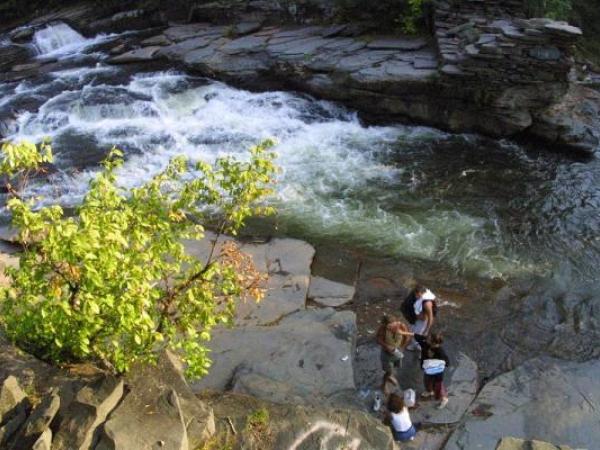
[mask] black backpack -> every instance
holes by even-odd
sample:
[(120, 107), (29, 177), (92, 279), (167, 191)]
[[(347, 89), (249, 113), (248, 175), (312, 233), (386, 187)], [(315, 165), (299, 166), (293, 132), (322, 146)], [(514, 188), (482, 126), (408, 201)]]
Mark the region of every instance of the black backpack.
[[(417, 319), (414, 308), (415, 303), (417, 299), (414, 291), (411, 291), (409, 295), (406, 297), (401, 306), (401, 310), (402, 314), (407, 321), (411, 324), (415, 324)], [(436, 317), (438, 308), (437, 301), (433, 300), (427, 300), (432, 302), (432, 310), (434, 317)]]
[(413, 324), (417, 321), (416, 315), (414, 309), (414, 305), (416, 301), (416, 296), (414, 292), (412, 290), (402, 303), (401, 308), (402, 314), (408, 323)]

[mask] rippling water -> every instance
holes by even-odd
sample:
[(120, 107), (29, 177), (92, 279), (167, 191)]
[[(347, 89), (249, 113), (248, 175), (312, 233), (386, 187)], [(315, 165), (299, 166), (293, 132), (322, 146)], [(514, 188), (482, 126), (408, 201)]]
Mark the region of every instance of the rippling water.
[[(453, 135), (429, 128), (402, 125), (381, 127), (363, 125), (352, 111), (304, 96), (282, 92), (251, 93), (219, 83), (173, 72), (127, 74), (124, 69), (103, 65), (101, 56), (94, 64), (88, 60), (32, 81), (0, 85), (0, 118), (11, 117), (10, 140), (52, 138), (57, 170), (50, 181), (33, 187), (48, 200), (70, 205), (77, 204), (103, 156), (113, 144), (126, 151), (127, 162), (119, 174), (122, 185), (136, 186), (164, 167), (171, 156), (184, 153), (192, 159), (213, 160), (221, 154), (245, 155), (246, 148), (265, 138), (276, 138), (282, 175), (278, 187), (279, 220), (299, 236), (332, 241), (389, 255), (444, 263), (450, 270), (488, 277), (569, 271), (571, 277), (597, 279), (600, 260), (600, 163), (596, 157), (585, 161), (471, 135)], [(89, 42), (79, 42), (80, 48), (89, 47)], [(61, 45), (50, 52), (65, 51)]]

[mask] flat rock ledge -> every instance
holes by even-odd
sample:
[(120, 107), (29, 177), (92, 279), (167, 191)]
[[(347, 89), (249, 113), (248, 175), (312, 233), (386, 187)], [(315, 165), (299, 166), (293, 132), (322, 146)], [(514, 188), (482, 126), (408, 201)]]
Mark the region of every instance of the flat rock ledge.
[[(331, 308), (307, 308), (307, 300), (311, 296), (324, 299), (323, 305), (333, 303), (338, 306), (351, 299), (354, 294), (353, 288), (318, 277), (311, 277), (311, 267), (315, 249), (304, 241), (277, 238), (264, 242), (238, 242), (241, 251), (251, 256), (257, 268), (268, 275), (266, 298), (258, 302), (249, 301), (238, 305), (234, 327), (214, 330), (209, 344), (213, 365), (209, 374), (191, 385), (197, 393), (206, 390), (230, 391), (246, 394), (277, 403), (310, 404), (323, 404), (341, 392), (355, 390), (353, 363), (357, 330), (355, 313), (348, 311), (336, 311)], [(213, 245), (218, 253), (223, 244), (233, 238), (208, 233), (202, 241), (186, 241), (186, 251), (202, 261), (207, 259)]]
[(600, 406), (600, 361), (596, 360), (583, 363), (566, 362), (545, 357), (531, 360), (512, 371), (497, 377), (484, 387), (468, 410), (462, 423), (452, 435), (446, 447), (450, 450), (463, 450), (475, 448), (495, 448), (498, 442), (506, 436), (527, 440), (538, 439), (576, 448), (597, 448), (600, 437), (599, 416)]
[(322, 277), (313, 276), (312, 275), (308, 292), (308, 298), (320, 305), (330, 307), (339, 307), (344, 305), (353, 299), (355, 292), (355, 287), (347, 285), (329, 280)]

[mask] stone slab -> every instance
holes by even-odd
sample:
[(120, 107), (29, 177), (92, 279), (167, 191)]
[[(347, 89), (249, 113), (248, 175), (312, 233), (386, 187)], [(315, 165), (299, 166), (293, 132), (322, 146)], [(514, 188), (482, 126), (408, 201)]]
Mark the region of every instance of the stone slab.
[(355, 288), (352, 286), (336, 282), (317, 276), (313, 276), (310, 280), (310, 286), (308, 292), (308, 298), (323, 306), (338, 307), (350, 302), (354, 296)]
[(519, 439), (511, 437), (506, 437), (501, 440), (495, 450), (571, 450), (571, 447), (562, 445), (558, 446), (550, 443), (537, 440), (527, 440)]
[[(462, 352), (453, 362), (455, 366), (450, 368), (445, 376), (445, 382), (449, 395), (449, 402), (445, 409), (437, 410), (437, 401), (421, 401), (419, 409), (414, 413), (414, 419), (426, 424), (441, 425), (450, 425), (459, 422), (477, 395), (478, 383), (477, 364)], [(422, 384), (418, 386), (417, 392), (423, 391)]]
[(60, 405), (60, 398), (58, 394), (52, 393), (51, 395), (47, 395), (34, 409), (18, 433), (14, 445), (10, 448), (13, 450), (29, 450), (39, 439), (49, 426), (58, 412)]
[(263, 50), (266, 44), (267, 38), (266, 36), (257, 36), (252, 35), (248, 36), (245, 36), (231, 41), (219, 48), (219, 51), (229, 54), (248, 53), (252, 53), (257, 52)]
[(599, 415), (600, 407), (600, 360), (594, 360), (583, 363), (569, 362), (544, 357), (531, 360), (512, 371), (499, 376), (486, 385), (469, 408), (464, 421), (452, 435), (446, 448), (450, 450), (473, 448), (494, 448), (500, 439), (507, 436), (524, 439), (538, 439), (552, 442), (557, 445), (567, 445), (577, 448), (595, 449), (600, 439)]
[(367, 47), (371, 49), (386, 49), (410, 51), (418, 50), (425, 47), (427, 45), (427, 41), (422, 38), (412, 38), (408, 37), (402, 38), (388, 37), (390, 38), (382, 38), (376, 39), (368, 43)]
[(104, 425), (103, 433), (95, 450), (159, 449), (170, 450), (189, 450), (189, 444), (185, 425), (178, 396), (173, 389), (163, 394), (159, 394), (158, 398), (149, 404), (139, 406), (144, 409), (144, 424), (140, 426), (138, 415), (118, 413), (107, 421)]
[(232, 387), (239, 392), (258, 396), (268, 401), (300, 403), (323, 403), (330, 396), (341, 390), (355, 388), (352, 358), (356, 330), (355, 315), (349, 311), (337, 312), (330, 308), (296, 312), (284, 318), (277, 324), (269, 327), (249, 326), (239, 328), (214, 330), (209, 346), (213, 363), (209, 374), (191, 385), (197, 391), (208, 389), (224, 391)]
[(124, 391), (124, 381), (113, 377), (105, 377), (81, 389), (76, 395), (75, 399), (62, 414), (63, 416), (53, 441), (53, 450), (82, 450), (90, 447), (97, 427), (103, 423), (122, 398)]
[(217, 27), (213, 27), (207, 23), (193, 23), (195, 24), (178, 25), (171, 27), (167, 28), (163, 33), (170, 41), (177, 42), (185, 40), (208, 32)]
[(151, 46), (132, 50), (117, 56), (112, 57), (108, 59), (108, 62), (112, 64), (124, 64), (150, 61), (156, 59), (157, 52), (163, 48), (160, 46)]
[(136, 366), (125, 376), (129, 391), (104, 424), (99, 444), (94, 450), (166, 449), (171, 450), (185, 450), (198, 448), (215, 433), (213, 410), (195, 397), (183, 375), (183, 367), (175, 356), (167, 352), (160, 356), (157, 366), (141, 365)]
[(564, 36), (575, 37), (581, 36), (583, 34), (581, 29), (577, 27), (568, 24), (564, 22), (552, 22), (544, 25), (544, 29), (551, 32)]

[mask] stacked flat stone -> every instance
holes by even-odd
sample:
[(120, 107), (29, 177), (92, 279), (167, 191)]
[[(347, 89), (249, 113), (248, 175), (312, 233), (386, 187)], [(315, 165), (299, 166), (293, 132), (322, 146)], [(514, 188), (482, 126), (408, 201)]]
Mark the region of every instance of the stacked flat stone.
[(524, 19), (522, 5), (520, 1), (505, 2), (469, 0), (451, 5), (443, 2), (438, 3), (434, 15), (437, 42), (442, 66), (441, 70), (445, 75), (465, 77), (494, 84), (538, 84), (546, 82), (567, 82), (568, 74), (573, 64), (571, 56), (573, 44), (582, 33), (580, 29), (563, 22), (540, 18)]

